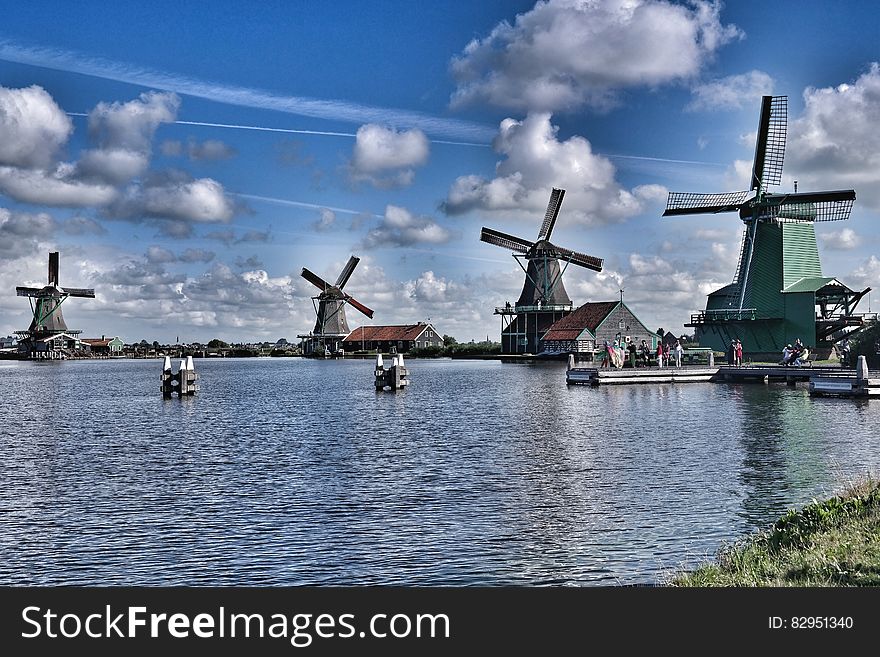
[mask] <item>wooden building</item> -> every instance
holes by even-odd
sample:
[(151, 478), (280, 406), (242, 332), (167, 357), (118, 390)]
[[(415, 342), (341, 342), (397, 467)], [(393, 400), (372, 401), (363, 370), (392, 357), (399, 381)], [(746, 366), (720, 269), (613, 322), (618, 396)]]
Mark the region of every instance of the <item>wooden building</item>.
[(638, 347), (644, 339), (654, 353), (660, 337), (644, 325), (623, 301), (588, 302), (553, 324), (544, 334), (541, 342), (542, 352), (548, 355), (574, 353), (591, 360), (593, 354), (603, 351), (605, 340), (612, 344), (618, 339), (622, 345), (634, 342)]
[(346, 353), (357, 351), (375, 351), (383, 353), (405, 353), (414, 349), (443, 346), (443, 338), (431, 324), (420, 322), (412, 325), (370, 326), (362, 326), (352, 331), (343, 341), (343, 347)]
[(92, 354), (98, 355), (121, 356), (123, 351), (124, 343), (119, 337), (107, 338), (104, 335), (100, 338), (87, 338), (81, 339), (82, 345), (87, 345)]

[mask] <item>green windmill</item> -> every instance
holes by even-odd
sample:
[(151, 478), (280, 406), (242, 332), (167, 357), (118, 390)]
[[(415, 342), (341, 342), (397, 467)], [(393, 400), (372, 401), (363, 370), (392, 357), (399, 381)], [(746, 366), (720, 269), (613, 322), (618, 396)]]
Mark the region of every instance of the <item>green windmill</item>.
[(799, 193), (790, 193), (769, 193), (768, 188), (781, 182), (787, 130), (787, 96), (763, 96), (750, 190), (718, 194), (670, 192), (664, 216), (737, 212), (745, 225), (737, 270), (732, 283), (709, 294), (705, 311), (692, 316), (688, 327), (693, 327), (701, 345), (724, 351), (734, 337), (742, 340), (745, 351), (754, 357), (778, 357), (783, 346), (798, 339), (821, 354), (827, 352), (835, 341), (863, 326), (863, 318), (854, 312), (859, 301), (871, 288), (857, 293), (835, 278), (823, 276), (818, 251), (814, 223), (845, 220), (849, 217), (855, 198), (854, 189)]

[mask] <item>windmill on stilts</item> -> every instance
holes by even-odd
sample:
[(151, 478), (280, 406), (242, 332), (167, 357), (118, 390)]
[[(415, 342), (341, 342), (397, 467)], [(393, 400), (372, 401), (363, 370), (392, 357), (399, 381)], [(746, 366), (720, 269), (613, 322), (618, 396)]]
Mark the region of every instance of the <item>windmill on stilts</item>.
[(510, 249), (526, 276), (521, 294), (515, 305), (507, 304), (503, 307), (497, 307), (494, 313), (501, 316), (502, 325), (501, 338), (503, 354), (536, 354), (543, 334), (552, 324), (572, 312), (572, 303), (562, 283), (562, 276), (570, 263), (596, 271), (602, 271), (603, 259), (559, 247), (549, 241), (566, 191), (554, 188), (535, 242), (483, 227), (480, 239), (490, 244)]
[(693, 315), (686, 326), (693, 327), (699, 344), (724, 352), (733, 339), (741, 339), (745, 352), (759, 358), (770, 357), (777, 359), (782, 348), (798, 339), (821, 354), (829, 352), (833, 343), (864, 325), (863, 318), (854, 312), (859, 300), (871, 290), (854, 291), (833, 277), (823, 276), (817, 247), (815, 222), (847, 220), (854, 204), (855, 193), (853, 189), (799, 193), (790, 193), (770, 193), (768, 189), (781, 183), (787, 132), (787, 96), (763, 96), (749, 191), (714, 194), (670, 192), (664, 216), (738, 212), (744, 228), (737, 268), (732, 283), (709, 294), (705, 311)]
[(360, 259), (352, 255), (338, 277), (336, 283), (332, 285), (306, 268), (302, 269), (301, 276), (318, 288), (321, 292), (312, 298), (316, 314), (316, 322), (314, 330), (308, 334), (299, 336), (303, 355), (320, 357), (343, 356), (342, 342), (350, 332), (345, 313), (345, 304), (350, 305), (371, 319), (375, 312), (343, 291), (345, 285), (351, 276)]

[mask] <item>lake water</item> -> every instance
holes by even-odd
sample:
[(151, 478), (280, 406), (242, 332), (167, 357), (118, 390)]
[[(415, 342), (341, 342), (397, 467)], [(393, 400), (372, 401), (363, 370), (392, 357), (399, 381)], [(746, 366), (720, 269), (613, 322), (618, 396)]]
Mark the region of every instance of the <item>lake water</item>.
[(505, 364), (495, 361), (408, 360), (412, 385), (398, 393), (376, 393), (372, 386), (372, 360), (196, 359), (202, 389), (195, 397), (163, 399), (159, 391), (159, 360), (72, 361), (52, 363), (0, 361), (0, 483), (0, 584), (155, 585), (608, 585), (658, 582), (672, 570), (710, 558), (718, 547), (770, 524), (787, 509), (833, 493), (853, 477), (880, 467), (880, 402), (809, 398), (805, 386), (697, 384), (590, 387), (566, 386), (563, 363)]

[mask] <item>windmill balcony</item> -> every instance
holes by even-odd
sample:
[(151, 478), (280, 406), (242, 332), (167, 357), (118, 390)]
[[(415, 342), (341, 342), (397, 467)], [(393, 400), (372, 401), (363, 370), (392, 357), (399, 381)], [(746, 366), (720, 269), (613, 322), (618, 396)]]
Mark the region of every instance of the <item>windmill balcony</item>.
[(748, 321), (762, 319), (768, 319), (768, 317), (759, 317), (755, 308), (750, 309), (708, 310), (691, 315), (691, 322), (685, 326), (691, 326), (731, 321)]
[(495, 308), (494, 314), (503, 315), (514, 315), (529, 312), (571, 312), (573, 308), (572, 304), (543, 304), (539, 305), (508, 305)]

